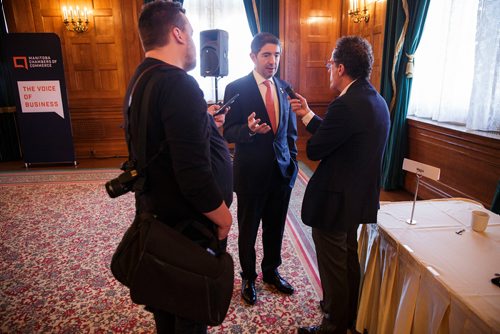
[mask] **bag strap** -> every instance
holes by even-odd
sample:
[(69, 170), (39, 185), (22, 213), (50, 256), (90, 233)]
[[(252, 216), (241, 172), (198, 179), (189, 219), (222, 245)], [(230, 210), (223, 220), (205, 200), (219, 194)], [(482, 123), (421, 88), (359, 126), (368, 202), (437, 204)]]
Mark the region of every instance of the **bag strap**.
[[(209, 248), (217, 255), (223, 252), (220, 242), (215, 234), (206, 226), (204, 224), (193, 219), (187, 219), (175, 223), (175, 225), (169, 225), (172, 229), (176, 230), (179, 234), (184, 234), (184, 232), (187, 228), (191, 228), (195, 230), (209, 242)], [(139, 215), (139, 222), (152, 219), (157, 220), (159, 219), (156, 215), (149, 212), (144, 212)]]
[(145, 69), (143, 72), (141, 72), (135, 81), (131, 89), (127, 105), (127, 109), (126, 111), (128, 120), (127, 127), (126, 136), (127, 146), (129, 154), (129, 160), (131, 159), (130, 152), (131, 152), (130, 137), (130, 124), (131, 106), (133, 97), (137, 86), (146, 73), (160, 66), (164, 66), (164, 64), (154, 64)]
[(160, 153), (162, 149), (161, 149), (148, 161), (146, 161), (146, 154), (147, 132), (147, 123), (149, 111), (150, 98), (152, 90), (157, 81), (152, 78), (148, 82), (145, 88), (140, 109), (141, 113), (139, 121), (138, 141), (137, 162), (137, 169), (140, 176), (133, 186), (135, 192), (139, 192), (143, 191), (146, 179), (146, 176), (144, 172), (148, 166)]
[(132, 99), (138, 84), (145, 74), (156, 68), (162, 67), (165, 69), (170, 69), (164, 64), (154, 64), (143, 71), (137, 78), (132, 87), (129, 98), (127, 111), (128, 119), (127, 144), (129, 152), (129, 160), (131, 160), (131, 155), (130, 124), (130, 116), (133, 114), (140, 115), (139, 122), (137, 154), (137, 169), (139, 177), (133, 186), (134, 192), (139, 192), (143, 191), (146, 180), (145, 170), (149, 165), (154, 160), (160, 155), (164, 148), (164, 145), (161, 146), (157, 153), (148, 160), (146, 160), (147, 129), (147, 125), (149, 112), (149, 107), (151, 100), (151, 93), (158, 80), (159, 73), (154, 73), (150, 76), (144, 90), (139, 111), (132, 107)]

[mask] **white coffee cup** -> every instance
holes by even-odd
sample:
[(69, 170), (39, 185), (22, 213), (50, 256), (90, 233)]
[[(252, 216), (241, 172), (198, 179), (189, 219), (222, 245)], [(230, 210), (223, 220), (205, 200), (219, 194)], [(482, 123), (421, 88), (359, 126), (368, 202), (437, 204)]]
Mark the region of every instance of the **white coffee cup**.
[(474, 210), (473, 212), (472, 210), (471, 225), (472, 229), (477, 232), (484, 232), (488, 224), (489, 216), (486, 212), (478, 210)]

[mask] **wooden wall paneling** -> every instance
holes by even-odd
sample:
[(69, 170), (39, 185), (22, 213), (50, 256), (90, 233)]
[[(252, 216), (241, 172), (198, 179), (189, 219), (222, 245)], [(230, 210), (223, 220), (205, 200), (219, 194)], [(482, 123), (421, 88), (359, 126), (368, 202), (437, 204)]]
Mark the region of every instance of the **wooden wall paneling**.
[[(284, 48), (281, 64), (281, 74), (283, 79), (291, 83), (297, 92), (306, 97), (312, 110), (319, 115), (323, 116), (326, 112), (326, 107), (336, 94), (330, 90), (328, 72), (325, 67), (325, 61), (329, 59), (336, 40), (340, 35), (341, 23), (340, 16), (342, 4), (338, 1), (318, 0), (312, 1), (280, 0), (280, 35)], [(299, 136), (297, 144), (299, 150), (305, 150), (306, 142), (310, 136), (300, 119), (298, 125)]]
[(373, 14), (373, 24), (371, 37), (370, 41), (372, 45), (374, 56), (374, 61), (371, 79), (372, 84), (380, 91), (382, 65), (383, 51), (385, 31), (386, 9), (386, 1), (376, 1), (371, 4), (370, 9)]
[(80, 158), (93, 156), (100, 157), (121, 155), (126, 156), (126, 146), (123, 141), (122, 118), (122, 102), (126, 86), (125, 75), (125, 61), (122, 42), (125, 32), (122, 28), (121, 0), (93, 0), (92, 3), (81, 2), (80, 7), (86, 6), (92, 9), (90, 26), (87, 32), (80, 34), (68, 31), (64, 31), (65, 49), (68, 59), (67, 76), (70, 83), (68, 90), (72, 120), (76, 155)]
[[(6, 21), (8, 26), (9, 32), (35, 32), (35, 25), (33, 13), (30, 0), (3, 0), (3, 5), (6, 17)], [(15, 19), (17, 18), (23, 18), (21, 19)]]
[[(409, 149), (408, 158), (437, 167), (441, 169), (441, 176), (439, 181), (434, 181), (422, 178), (419, 188), (419, 197), (423, 199), (455, 197), (471, 198), (480, 202), (486, 207), (490, 207), (495, 191), (497, 183), (500, 179), (500, 140), (446, 128), (412, 119), (408, 119), (408, 126)], [(413, 193), (415, 189), (415, 176), (408, 173), (405, 178), (405, 188)]]
[(345, 35), (358, 35), (363, 37), (369, 41), (372, 46), (374, 57), (374, 61), (372, 73), (370, 80), (374, 87), (380, 90), (382, 63), (383, 49), (386, 8), (386, 0), (368, 1), (366, 2), (370, 17), (368, 22), (364, 22), (354, 23), (347, 14), (349, 9), (349, 0), (343, 0), (342, 22), (345, 24), (341, 32)]
[(315, 1), (301, 1), (300, 18), (301, 29), (300, 36), (301, 41), (300, 62), (300, 80), (299, 91), (303, 93), (307, 98), (309, 102), (321, 102), (330, 101), (335, 96), (329, 86), (329, 81), (328, 72), (325, 67), (326, 60), (330, 58), (332, 49), (335, 45), (335, 41), (340, 37), (341, 27), (341, 9), (342, 5), (340, 1), (319, 0)]
[[(298, 93), (302, 94), (303, 93), (300, 89), (300, 60), (301, 56), (300, 52), (301, 48), (301, 39), (300, 35), (301, 31), (301, 14), (300, 10), (301, 8), (300, 1), (294, 0), (280, 0), (280, 38), (283, 49), (280, 65), (280, 77), (290, 83)], [(299, 150), (303, 150), (305, 146), (305, 140), (307, 133), (304, 126), (299, 120), (297, 123), (299, 136), (297, 145)]]
[[(127, 149), (122, 126), (123, 120), (122, 114), (116, 112), (114, 107), (109, 108), (105, 107), (96, 108), (91, 112), (81, 112), (77, 113), (72, 117), (72, 121), (80, 126), (73, 127), (73, 134), (75, 146), (75, 151), (79, 152), (80, 156), (88, 155), (98, 157), (106, 157), (127, 156)], [(98, 138), (105, 138), (105, 140), (88, 140), (89, 137)]]
[(300, 1), (292, 0), (280, 0), (280, 39), (283, 49), (280, 64), (280, 73), (281, 77), (292, 85), (296, 91), (299, 89), (300, 78), (298, 69), (300, 65)]
[(104, 99), (108, 98), (115, 99), (123, 96), (125, 88), (124, 79), (124, 61), (122, 51), (122, 37), (120, 4), (118, 0), (98, 1), (94, 0), (89, 31), (80, 34), (75, 32), (65, 31), (63, 35), (67, 57), (71, 59), (67, 67), (67, 75), (69, 80), (68, 91), (73, 107), (88, 106), (88, 100), (97, 97)]
[(122, 25), (120, 29), (124, 31), (123, 38), (123, 53), (125, 61), (124, 64), (124, 70), (125, 82), (128, 83), (138, 65), (144, 59), (144, 54), (138, 32), (138, 19), (145, 0), (121, 0)]
[[(299, 92), (307, 98), (310, 107), (314, 112), (320, 116), (325, 116), (328, 103), (339, 93), (334, 91), (330, 88), (329, 73), (325, 66), (327, 60), (331, 58), (331, 53), (335, 45), (335, 41), (340, 37), (341, 29), (341, 14), (342, 2), (336, 1), (320, 0), (322, 1), (301, 1), (300, 18), (300, 36), (301, 44), (299, 73), (300, 79)], [(310, 136), (302, 122), (298, 122), (299, 139), (298, 143), (299, 147), (304, 148), (307, 140)]]

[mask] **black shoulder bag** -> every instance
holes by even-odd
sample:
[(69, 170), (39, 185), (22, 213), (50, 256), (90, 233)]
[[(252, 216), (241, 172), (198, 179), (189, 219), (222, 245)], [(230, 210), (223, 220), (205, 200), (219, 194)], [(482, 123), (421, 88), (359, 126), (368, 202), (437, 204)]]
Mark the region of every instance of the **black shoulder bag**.
[[(226, 316), (232, 296), (234, 277), (234, 264), (231, 255), (221, 249), (217, 237), (201, 223), (192, 220), (177, 222), (174, 228), (160, 221), (153, 214), (143, 213), (136, 216), (132, 224), (125, 233), (111, 260), (111, 270), (114, 277), (120, 282), (129, 288), (132, 302), (159, 309), (196, 322), (213, 326), (221, 324)], [(145, 156), (146, 132), (147, 122), (143, 116), (140, 121), (139, 167), (144, 166)], [(155, 82), (154, 74), (146, 85), (141, 106), (142, 111), (148, 110), (150, 95)], [(181, 233), (187, 229), (194, 230), (204, 238), (203, 247)]]

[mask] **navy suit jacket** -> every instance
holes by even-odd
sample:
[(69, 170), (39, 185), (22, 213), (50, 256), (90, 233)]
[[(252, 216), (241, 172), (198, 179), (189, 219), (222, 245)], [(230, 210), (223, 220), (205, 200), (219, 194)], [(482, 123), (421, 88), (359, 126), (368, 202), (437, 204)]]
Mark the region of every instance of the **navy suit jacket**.
[(307, 141), (307, 157), (312, 160), (321, 160), (317, 169), (309, 181), (304, 197), (302, 209), (302, 220), (306, 225), (330, 231), (346, 231), (355, 224), (376, 223), (379, 204), (381, 169), (383, 155), (390, 127), (390, 119), (387, 105), (385, 101), (367, 80), (359, 79), (352, 84), (344, 95), (331, 102), (324, 119), (315, 116), (306, 127), (314, 135)]
[(296, 144), (297, 134), (296, 115), (292, 112), (285, 90), (287, 83), (277, 78), (273, 78), (279, 101), (279, 126), (275, 135), (272, 130), (265, 134), (257, 134), (250, 137), (248, 125), (248, 117), (252, 112), (256, 112), (256, 117), (269, 125), (271, 124), (261, 95), (256, 81), (252, 73), (227, 85), (225, 92), (225, 102), (238, 93), (241, 94), (232, 105), (230, 111), (226, 115), (223, 134), (228, 143), (235, 143), (235, 152), (233, 164), (234, 176), (234, 189), (236, 193), (247, 194), (260, 194), (266, 191), (273, 175), (274, 162), (277, 162), (282, 176), (289, 181), (289, 186), (293, 187), (297, 175), (298, 169), (296, 160), (297, 152)]

